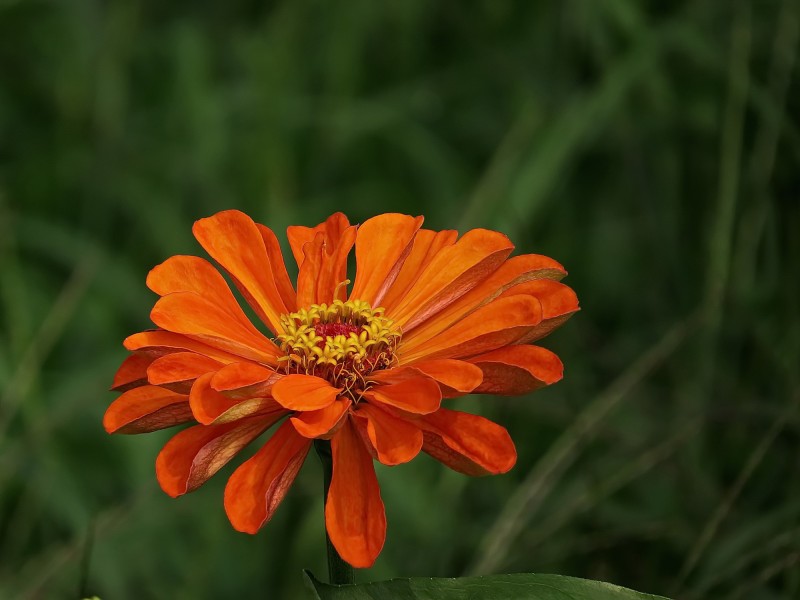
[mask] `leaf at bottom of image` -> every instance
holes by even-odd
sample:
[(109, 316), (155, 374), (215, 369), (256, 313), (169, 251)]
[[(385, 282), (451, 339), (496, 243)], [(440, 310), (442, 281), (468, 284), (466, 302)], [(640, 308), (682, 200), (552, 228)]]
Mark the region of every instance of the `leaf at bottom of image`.
[(310, 600), (669, 600), (664, 597), (646, 594), (608, 583), (552, 574), (512, 574), (459, 578), (401, 578), (378, 582), (338, 586), (321, 583), (310, 572), (305, 571)]

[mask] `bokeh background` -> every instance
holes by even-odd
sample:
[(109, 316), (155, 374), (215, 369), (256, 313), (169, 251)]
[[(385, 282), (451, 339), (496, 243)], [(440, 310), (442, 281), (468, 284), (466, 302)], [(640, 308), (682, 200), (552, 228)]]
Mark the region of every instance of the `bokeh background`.
[(320, 467), (313, 453), (274, 520), (256, 537), (233, 532), (222, 509), (223, 483), (238, 459), (199, 491), (175, 501), (160, 492), (154, 474), (154, 457), (171, 433), (108, 437), (100, 426), (125, 336), (148, 327), (153, 296), (143, 284), (148, 269), (174, 253), (203, 254), (190, 233), (194, 219), (237, 207), (282, 234), (287, 224), (314, 224), (341, 209), (356, 223), (386, 210), (424, 215), (430, 228), (490, 227), (507, 233), (522, 252), (545, 253), (564, 263), (583, 310), (543, 343), (565, 360), (565, 380), (530, 397), (465, 399), (459, 404), (508, 426), (519, 447), (519, 464), (506, 476), (469, 480), (426, 457), (379, 473), (390, 525), (379, 562), (359, 579), (533, 571), (595, 578), (686, 599), (795, 599), (800, 597), (800, 210), (800, 88), (797, 71), (799, 5), (796, 0), (640, 2), (636, 0), (325, 2), (320, 0), (199, 2), (144, 0), (1, 0), (0, 22), (0, 597), (11, 599), (100, 597), (111, 599), (298, 598), (304, 567), (325, 578)]

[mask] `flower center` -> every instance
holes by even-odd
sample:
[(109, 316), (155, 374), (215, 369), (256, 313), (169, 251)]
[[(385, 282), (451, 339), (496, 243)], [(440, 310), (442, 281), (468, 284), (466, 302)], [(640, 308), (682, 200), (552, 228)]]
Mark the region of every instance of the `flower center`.
[(281, 322), (284, 333), (277, 336), (277, 342), (285, 355), (279, 359), (283, 363), (286, 374), (299, 373), (313, 375), (326, 379), (357, 402), (367, 387), (365, 377), (373, 371), (391, 366), (396, 359), (394, 352), (400, 340), (401, 333), (391, 320), (383, 316), (384, 308), (372, 308), (367, 302), (359, 300), (336, 300), (330, 304), (315, 304), (293, 313), (281, 315)]

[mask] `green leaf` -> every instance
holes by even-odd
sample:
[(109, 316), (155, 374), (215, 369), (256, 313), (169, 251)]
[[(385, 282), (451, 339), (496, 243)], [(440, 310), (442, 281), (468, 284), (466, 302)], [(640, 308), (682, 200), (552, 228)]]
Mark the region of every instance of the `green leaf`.
[(396, 579), (380, 582), (340, 586), (325, 584), (319, 581), (310, 572), (305, 571), (307, 588), (314, 594), (308, 597), (314, 600), (667, 600), (666, 598), (642, 593), (618, 586), (602, 582), (557, 575), (527, 574), (516, 574), (461, 578), (422, 578)]

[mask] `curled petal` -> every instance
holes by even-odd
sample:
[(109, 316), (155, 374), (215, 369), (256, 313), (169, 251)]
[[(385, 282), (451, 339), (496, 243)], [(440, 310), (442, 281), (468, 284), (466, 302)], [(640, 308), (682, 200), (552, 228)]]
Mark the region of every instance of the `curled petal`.
[(362, 300), (378, 307), (384, 295), (396, 279), (402, 266), (412, 247), (414, 236), (422, 224), (422, 217), (415, 217), (393, 213), (386, 213), (367, 220), (359, 227), (355, 241), (357, 267), (356, 278), (349, 298)]
[(284, 376), (275, 383), (272, 388), (272, 395), (281, 406), (290, 410), (303, 411), (311, 411), (325, 408), (334, 402), (341, 390), (333, 387), (328, 381), (315, 376), (298, 374)]
[(157, 358), (148, 368), (147, 373), (149, 383), (167, 388), (180, 393), (188, 393), (191, 388), (191, 383), (200, 376), (219, 369), (223, 366), (220, 362), (205, 356), (189, 352), (177, 352)]
[(483, 382), (474, 392), (479, 393), (506, 395), (517, 395), (524, 394), (559, 381), (563, 375), (563, 365), (558, 356), (546, 349), (538, 346), (518, 345), (503, 348), (468, 359), (483, 371)]
[(371, 401), (377, 402), (397, 408), (407, 412), (418, 414), (427, 414), (436, 411), (440, 406), (442, 395), (439, 387), (434, 379), (424, 376), (419, 376), (394, 383), (374, 386), (364, 393), (364, 397)]
[(178, 292), (163, 297), (157, 302), (151, 312), (151, 318), (155, 324), (162, 328), (172, 332), (187, 335), (203, 343), (239, 356), (267, 364), (275, 364), (280, 352), (276, 346), (250, 323), (245, 324), (232, 319), (227, 313), (195, 292)]
[(105, 414), (103, 421), (104, 427), (108, 433), (119, 433), (132, 434), (148, 432), (166, 428), (193, 420), (186, 395), (172, 392), (156, 386), (146, 385), (129, 390), (120, 396), (110, 405)]
[(123, 392), (147, 384), (147, 369), (154, 359), (154, 357), (143, 353), (135, 353), (128, 356), (123, 362), (115, 374), (111, 389), (112, 391)]
[(461, 358), (484, 353), (511, 344), (518, 343), (530, 330), (541, 322), (541, 305), (536, 298), (524, 295), (518, 295), (505, 298), (500, 298), (481, 308), (424, 344), (402, 343), (398, 350), (402, 364), (414, 363), (424, 358)]
[(193, 233), (203, 247), (231, 276), (241, 293), (259, 316), (273, 332), (280, 332), (280, 315), (290, 311), (285, 304), (276, 284), (270, 259), (261, 233), (252, 219), (240, 211), (228, 210), (197, 221), (193, 227)]
[(402, 327), (412, 328), (455, 301), (495, 271), (506, 259), (514, 247), (506, 236), (497, 232), (479, 229), (468, 232), (453, 245), (440, 251), (415, 282), (405, 296), (392, 311), (393, 318)]
[(447, 409), (441, 409), (437, 412), (419, 419), (419, 425), (424, 429), (424, 441), (423, 450), (455, 471), (474, 476), (505, 473), (513, 467), (516, 461), (516, 449), (506, 429), (480, 416)]
[(298, 413), (290, 419), (298, 433), (307, 438), (314, 438), (329, 439), (342, 426), (352, 402), (347, 398), (340, 398), (335, 402), (322, 409)]
[(313, 228), (302, 226), (289, 226), (287, 229), (287, 237), (295, 259), (300, 268), (304, 260), (304, 246), (315, 238), (318, 233), (322, 234), (329, 248), (333, 248), (338, 245), (343, 235), (344, 231), (350, 227), (349, 219), (342, 213), (338, 212), (333, 214), (325, 221)]
[(358, 406), (355, 414), (357, 419), (366, 421), (366, 428), (368, 439), (375, 451), (378, 460), (385, 465), (395, 465), (405, 463), (416, 457), (422, 448), (423, 442), (423, 433), (417, 425), (392, 415), (385, 411), (367, 403), (362, 402)]
[(197, 425), (184, 430), (172, 437), (162, 449), (156, 460), (156, 472), (158, 480), (163, 490), (173, 498), (195, 490), (203, 484), (249, 443), (262, 433), (277, 420), (256, 418), (234, 423), (207, 426)]
[(330, 539), (340, 556), (355, 568), (366, 568), (371, 567), (384, 545), (386, 530), (385, 512), (371, 456), (351, 421), (347, 420), (331, 441), (333, 472), (325, 509), (326, 526)]
[(224, 502), (226, 512), (231, 523), (236, 530), (253, 534), (269, 521), (293, 482), (304, 461), (312, 441), (299, 435), (288, 421), (282, 424), (262, 448), (251, 458), (238, 467), (229, 479), (225, 489)]

